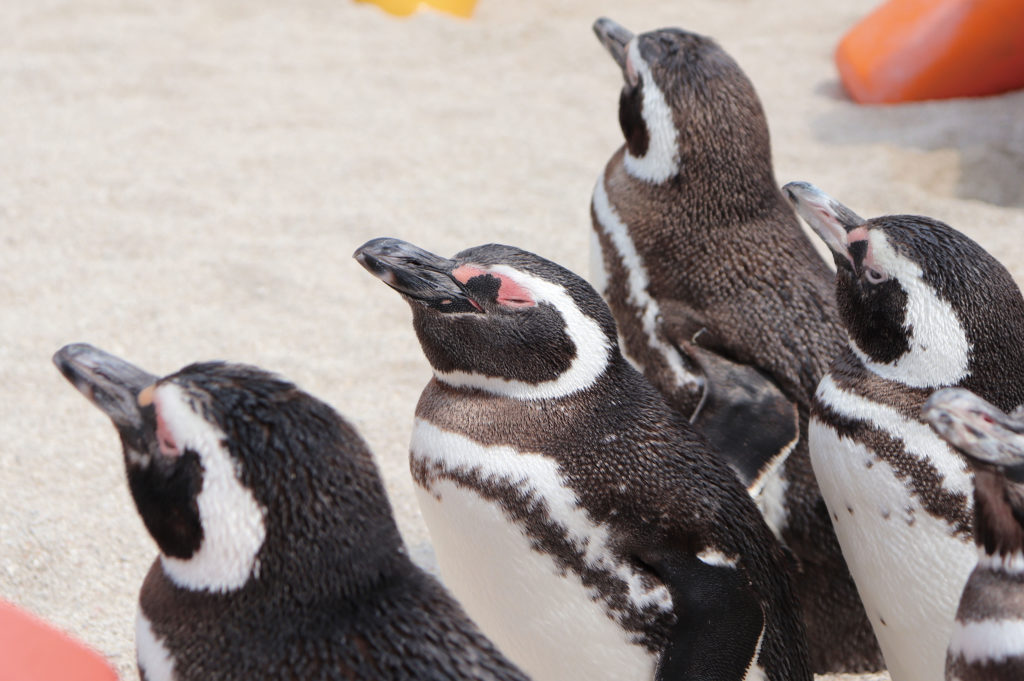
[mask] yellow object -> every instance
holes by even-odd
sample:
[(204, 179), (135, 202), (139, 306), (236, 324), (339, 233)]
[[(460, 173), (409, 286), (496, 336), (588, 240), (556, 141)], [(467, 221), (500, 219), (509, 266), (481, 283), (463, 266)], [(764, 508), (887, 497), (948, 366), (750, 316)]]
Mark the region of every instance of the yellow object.
[(400, 16), (409, 16), (423, 6), (427, 6), (462, 17), (467, 18), (471, 16), (477, 0), (356, 0), (360, 2), (369, 2), (380, 7), (389, 13)]

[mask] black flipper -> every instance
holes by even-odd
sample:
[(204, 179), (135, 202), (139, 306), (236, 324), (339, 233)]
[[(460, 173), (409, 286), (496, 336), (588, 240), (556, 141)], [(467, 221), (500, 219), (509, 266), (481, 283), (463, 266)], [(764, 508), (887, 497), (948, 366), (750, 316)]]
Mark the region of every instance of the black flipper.
[(701, 369), (705, 377), (705, 391), (700, 405), (691, 420), (739, 476), (744, 485), (750, 488), (768, 468), (780, 463), (780, 455), (792, 451), (799, 437), (799, 420), (797, 404), (788, 399), (773, 381), (754, 367), (732, 361), (717, 353), (694, 344), (685, 344), (682, 349)]
[(798, 405), (789, 399), (768, 376), (736, 356), (728, 344), (709, 331), (701, 315), (677, 301), (664, 302), (663, 319), (668, 337), (678, 350), (684, 363), (696, 367), (704, 380), (703, 391), (696, 408), (689, 415), (690, 421), (704, 434), (749, 490), (754, 493), (763, 473), (785, 460), (780, 455), (793, 450), (799, 438), (799, 420)]
[(764, 629), (765, 619), (758, 599), (744, 572), (734, 566), (706, 564), (691, 553), (661, 560), (647, 556), (645, 561), (670, 589), (677, 621), (670, 633), (670, 638), (658, 664), (655, 676), (655, 681), (674, 681), (682, 679), (697, 681), (735, 681), (743, 679), (749, 666), (757, 663), (758, 642)]

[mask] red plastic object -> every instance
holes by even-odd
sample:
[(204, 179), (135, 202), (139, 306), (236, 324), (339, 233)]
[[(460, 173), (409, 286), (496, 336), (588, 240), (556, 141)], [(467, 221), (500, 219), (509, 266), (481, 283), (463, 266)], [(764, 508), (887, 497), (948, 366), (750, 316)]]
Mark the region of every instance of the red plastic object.
[(0, 599), (0, 680), (5, 681), (117, 681), (118, 675), (99, 654), (65, 634), (9, 603)]
[(1024, 0), (891, 0), (873, 11), (843, 37), (837, 49), (835, 57), (844, 87), (854, 100), (863, 103), (880, 103), (990, 95), (1024, 87)]

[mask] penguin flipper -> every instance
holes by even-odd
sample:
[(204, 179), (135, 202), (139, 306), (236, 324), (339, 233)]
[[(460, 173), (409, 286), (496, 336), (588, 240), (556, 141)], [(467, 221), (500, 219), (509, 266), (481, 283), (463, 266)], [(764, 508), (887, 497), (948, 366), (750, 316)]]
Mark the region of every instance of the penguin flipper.
[(706, 437), (748, 488), (761, 478), (766, 471), (782, 462), (799, 440), (799, 420), (798, 405), (785, 396), (775, 383), (756, 368), (731, 361), (716, 353), (693, 344), (687, 344), (684, 349), (702, 370), (706, 378), (704, 395), (700, 407), (690, 420)]
[(781, 464), (799, 441), (799, 406), (787, 397), (773, 380), (756, 368), (736, 358), (725, 341), (709, 331), (701, 315), (677, 300), (664, 304), (664, 324), (667, 335), (687, 364), (695, 366), (704, 379), (700, 401), (688, 419), (703, 433), (753, 495), (765, 479), (765, 473)]
[(759, 643), (765, 624), (765, 617), (758, 598), (744, 572), (727, 561), (716, 564), (704, 561), (690, 553), (663, 560), (652, 560), (647, 563), (662, 579), (670, 591), (677, 620), (669, 632), (669, 639), (658, 663), (655, 676), (656, 681), (668, 681), (678, 679), (698, 679), (702, 681), (732, 680), (745, 678), (747, 670), (758, 661)]

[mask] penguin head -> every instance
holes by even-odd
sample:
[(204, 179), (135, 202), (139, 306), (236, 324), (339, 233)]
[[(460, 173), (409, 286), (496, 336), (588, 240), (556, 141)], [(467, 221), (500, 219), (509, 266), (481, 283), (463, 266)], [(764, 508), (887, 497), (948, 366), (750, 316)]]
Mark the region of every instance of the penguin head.
[(1021, 554), (1024, 544), (1024, 407), (1010, 415), (968, 390), (960, 388), (947, 388), (935, 392), (924, 405), (922, 414), (932, 428), (966, 457), (975, 472), (976, 499), (976, 542), (985, 547), (987, 554), (999, 554), (1007, 557)]
[(69, 381), (112, 420), (121, 437), (129, 487), (143, 521), (159, 547), (163, 571), (179, 587), (195, 591), (232, 592), (252, 583), (287, 583), (293, 596), (309, 591), (351, 592), (364, 574), (372, 571), (401, 545), (372, 456), (355, 431), (328, 406), (297, 389), (293, 384), (255, 367), (217, 362), (194, 364), (161, 379), (93, 346), (73, 343), (54, 355), (54, 362)]
[(751, 83), (737, 63), (710, 38), (677, 28), (666, 28), (636, 35), (609, 18), (599, 18), (593, 26), (596, 35), (622, 70), (624, 82), (620, 95), (619, 120), (626, 142), (625, 168), (636, 178), (660, 184), (677, 176), (684, 165), (690, 164), (701, 174), (721, 174), (737, 168), (745, 175), (747, 183), (755, 185), (761, 180), (766, 168), (773, 186), (767, 125), (760, 102)]
[[(882, 377), (916, 388), (994, 384), (1007, 373), (1020, 372), (1024, 356), (1018, 335), (1024, 330), (1024, 298), (1007, 270), (974, 241), (944, 223), (927, 217), (902, 215), (864, 219), (808, 182), (787, 183), (783, 190), (800, 215), (825, 242), (836, 260), (836, 300), (854, 352), (869, 369)], [(1011, 380), (1002, 393), (998, 387), (986, 397), (1000, 396), (1000, 402), (1012, 404), (1024, 386), (1013, 386)]]
[(553, 262), (514, 247), (492, 244), (466, 249), (449, 260), (403, 241), (382, 237), (365, 243), (353, 255), (366, 269), (404, 296), (411, 306), (416, 333), (437, 378), (443, 383), (523, 399), (557, 398), (590, 387), (618, 355), (615, 321), (600, 295), (580, 277)]

